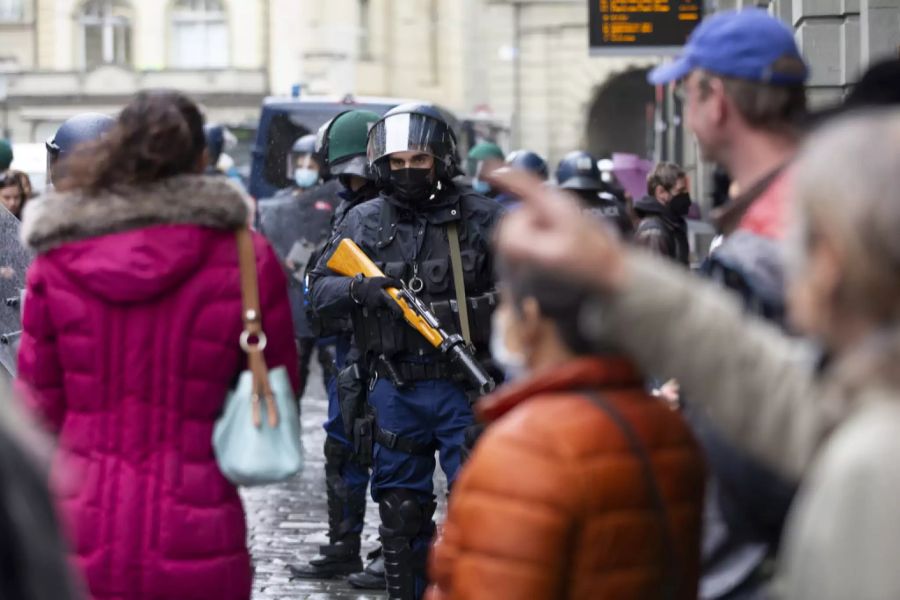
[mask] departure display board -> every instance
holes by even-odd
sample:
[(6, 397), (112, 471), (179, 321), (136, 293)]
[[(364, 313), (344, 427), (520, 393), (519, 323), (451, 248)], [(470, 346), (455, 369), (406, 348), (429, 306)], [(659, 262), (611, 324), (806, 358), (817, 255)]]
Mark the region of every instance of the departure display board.
[(703, 0), (589, 0), (590, 46), (592, 55), (617, 54), (674, 54), (683, 46), (690, 34), (703, 17)]

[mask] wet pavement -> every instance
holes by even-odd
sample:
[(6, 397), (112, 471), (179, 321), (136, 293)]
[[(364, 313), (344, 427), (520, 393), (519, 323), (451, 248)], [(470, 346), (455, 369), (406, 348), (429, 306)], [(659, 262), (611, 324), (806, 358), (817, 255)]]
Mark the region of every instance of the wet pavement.
[[(292, 579), (286, 565), (300, 562), (316, 554), (319, 545), (327, 543), (327, 517), (324, 478), (324, 462), (322, 451), (325, 436), (322, 426), (327, 410), (327, 403), (320, 375), (314, 370), (303, 403), (302, 427), (306, 461), (304, 470), (295, 478), (283, 484), (246, 489), (242, 493), (248, 520), (249, 542), (255, 568), (253, 600), (359, 600), (382, 599), (387, 596), (379, 592), (355, 590), (343, 580), (315, 581)], [(377, 535), (378, 517), (377, 506), (369, 499), (362, 543), (364, 556), (378, 545)], [(439, 510), (442, 515), (444, 492), (443, 477), (439, 471), (435, 482), (440, 504)]]

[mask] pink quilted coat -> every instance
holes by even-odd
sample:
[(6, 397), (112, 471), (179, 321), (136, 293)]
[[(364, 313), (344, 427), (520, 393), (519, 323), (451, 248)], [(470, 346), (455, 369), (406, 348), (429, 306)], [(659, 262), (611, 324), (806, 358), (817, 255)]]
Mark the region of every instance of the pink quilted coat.
[[(234, 229), (248, 221), (244, 197), (223, 179), (183, 175), (139, 189), (93, 197), (51, 195), (30, 204), (22, 231), (26, 242), (39, 254), (29, 270), (19, 360), (20, 389), (41, 420), (58, 436), (59, 448), (52, 469), (53, 486), (70, 538), (74, 561), (95, 600), (246, 600), (250, 596), (252, 573), (247, 547), (244, 512), (236, 489), (219, 473), (211, 445), (212, 429), (229, 388), (244, 365), (237, 341), (241, 330), (241, 303)], [(270, 366), (297, 365), (284, 272), (266, 241), (255, 235), (264, 328), (268, 336), (267, 359)]]

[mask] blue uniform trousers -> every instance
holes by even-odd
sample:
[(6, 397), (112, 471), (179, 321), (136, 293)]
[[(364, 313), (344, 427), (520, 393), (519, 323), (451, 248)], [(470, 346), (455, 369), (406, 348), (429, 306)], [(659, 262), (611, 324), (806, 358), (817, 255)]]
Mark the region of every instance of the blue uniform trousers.
[[(375, 411), (377, 427), (400, 437), (414, 440), (422, 444), (431, 444), (438, 451), (442, 468), (450, 486), (455, 481), (461, 464), (461, 450), (466, 429), (475, 422), (467, 395), (456, 383), (442, 380), (431, 380), (416, 383), (405, 389), (398, 389), (389, 381), (380, 378), (369, 395), (369, 402)], [(424, 507), (434, 501), (433, 478), (435, 466), (434, 452), (426, 454), (412, 454), (389, 448), (375, 443), (372, 485), (372, 496), (376, 503), (385, 492), (399, 488), (413, 491)], [(424, 525), (412, 542), (412, 549), (422, 556), (426, 555), (434, 533), (434, 523), (430, 522)], [(424, 593), (426, 581), (422, 578), (416, 585), (418, 597)]]

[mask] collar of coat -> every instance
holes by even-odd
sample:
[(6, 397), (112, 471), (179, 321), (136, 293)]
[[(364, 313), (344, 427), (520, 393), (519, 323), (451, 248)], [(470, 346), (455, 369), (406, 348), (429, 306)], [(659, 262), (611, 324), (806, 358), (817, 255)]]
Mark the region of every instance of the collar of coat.
[(442, 183), (442, 188), (433, 199), (423, 203), (410, 204), (402, 201), (390, 194), (383, 194), (386, 203), (396, 211), (396, 217), (391, 217), (401, 220), (415, 220), (419, 215), (433, 225), (440, 225), (461, 220), (461, 201), (462, 195), (458, 187), (452, 183)]
[(247, 225), (249, 216), (249, 200), (237, 186), (225, 178), (199, 175), (179, 175), (145, 185), (123, 187), (88, 196), (78, 191), (64, 192), (51, 192), (27, 203), (22, 224), (22, 242), (36, 252), (41, 253), (67, 243), (156, 225), (187, 224), (219, 229), (232, 230)]
[(561, 366), (550, 368), (532, 375), (520, 381), (515, 381), (500, 388), (495, 393), (480, 400), (476, 405), (476, 410), (481, 420), (490, 422), (498, 419), (519, 405), (537, 396), (548, 394), (565, 393), (577, 393), (581, 390), (601, 391), (605, 388), (642, 388), (642, 379), (630, 360), (615, 356), (592, 356), (574, 359)]

